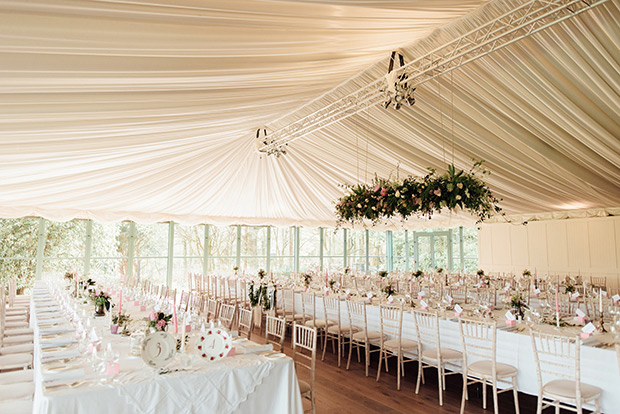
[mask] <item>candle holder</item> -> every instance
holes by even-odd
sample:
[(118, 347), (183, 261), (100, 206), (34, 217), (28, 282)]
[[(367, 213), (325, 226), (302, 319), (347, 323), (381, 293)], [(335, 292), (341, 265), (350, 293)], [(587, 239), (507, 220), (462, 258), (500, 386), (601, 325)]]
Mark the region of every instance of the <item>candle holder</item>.
[(603, 318), (604, 314), (602, 311), (599, 314), (599, 318), (600, 316), (599, 322), (597, 326), (597, 330), (602, 333), (607, 333), (607, 331), (604, 326), (604, 322)]

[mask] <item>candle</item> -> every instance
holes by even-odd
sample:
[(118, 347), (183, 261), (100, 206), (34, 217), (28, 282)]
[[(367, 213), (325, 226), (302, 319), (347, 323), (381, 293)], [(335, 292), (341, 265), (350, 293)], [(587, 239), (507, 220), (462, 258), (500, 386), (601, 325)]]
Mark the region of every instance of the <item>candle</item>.
[(603, 303), (602, 290), (600, 287), (599, 292), (599, 308), (601, 315), (603, 312)]
[(558, 290), (557, 288), (555, 293), (556, 307), (556, 324), (558, 328), (560, 327), (559, 318), (559, 301)]
[(119, 312), (118, 310), (119, 318), (121, 314), (122, 300), (122, 287), (121, 289), (119, 303)]
[(175, 333), (176, 335), (178, 332), (177, 318), (176, 301), (176, 294), (173, 300), (173, 318)]
[(185, 347), (185, 334), (187, 323), (187, 315), (185, 312), (183, 319), (182, 331), (181, 340), (181, 345), (180, 349), (182, 353), (183, 352)]

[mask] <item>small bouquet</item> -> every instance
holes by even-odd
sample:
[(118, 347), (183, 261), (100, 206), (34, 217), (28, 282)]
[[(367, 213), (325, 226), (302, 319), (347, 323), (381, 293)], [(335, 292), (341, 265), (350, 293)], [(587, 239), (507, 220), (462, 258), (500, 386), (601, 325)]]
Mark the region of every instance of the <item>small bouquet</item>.
[(76, 275), (72, 272), (66, 272), (64, 276), (64, 279), (69, 280), (73, 280), (75, 276)]
[(442, 268), (437, 268), (436, 271), (438, 274), (442, 274), (444, 271), (444, 269)]
[(565, 280), (560, 284), (565, 288), (565, 292), (568, 294), (573, 294), (576, 290), (575, 282), (573, 280), (570, 276), (566, 276)]
[(336, 280), (332, 279), (328, 281), (328, 285), (330, 290), (335, 293), (336, 293)]
[(148, 327), (153, 328), (158, 331), (165, 331), (173, 315), (171, 314), (166, 315), (162, 312), (158, 312), (152, 311), (149, 317), (148, 322)]
[(381, 290), (386, 296), (387, 297), (394, 295), (396, 293), (394, 288), (391, 283), (388, 283), (386, 286), (381, 289)]
[(112, 317), (112, 324), (114, 325), (123, 326), (127, 326), (130, 321), (130, 316), (124, 313), (118, 314), (115, 313)]
[(424, 274), (422, 270), (418, 270), (412, 273), (413, 278), (414, 276), (417, 279), (423, 276)]
[(90, 297), (92, 302), (96, 307), (99, 306), (104, 306), (109, 312), (111, 303), (111, 297), (101, 290), (97, 289), (96, 291), (92, 293)]
[(380, 271), (379, 270), (378, 275), (382, 278), (384, 278), (388, 276), (388, 272), (384, 270)]
[(484, 270), (480, 269), (477, 271), (477, 275), (480, 277), (484, 276)]
[(303, 281), (306, 288), (307, 288), (310, 286), (312, 279), (312, 275), (308, 273), (306, 273), (302, 275)]
[(524, 313), (526, 309), (529, 309), (528, 305), (525, 302), (522, 296), (520, 291), (514, 291), (510, 297), (510, 302), (508, 303), (519, 317), (524, 318)]
[(530, 271), (527, 269), (525, 269), (522, 274), (524, 278), (525, 277), (527, 278), (531, 277), (531, 271)]
[(261, 268), (258, 272), (258, 275), (261, 280), (265, 278), (266, 272), (262, 269)]
[(351, 272), (351, 269), (349, 267), (345, 267), (344, 269), (344, 273), (347, 274)]

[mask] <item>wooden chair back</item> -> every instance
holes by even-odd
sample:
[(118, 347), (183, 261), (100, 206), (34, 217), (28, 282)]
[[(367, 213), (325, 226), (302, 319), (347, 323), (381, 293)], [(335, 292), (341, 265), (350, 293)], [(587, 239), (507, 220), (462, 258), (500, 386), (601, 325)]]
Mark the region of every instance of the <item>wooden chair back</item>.
[(265, 343), (273, 345), (275, 350), (281, 352), (284, 344), (285, 336), (286, 322), (284, 318), (280, 318), (270, 315), (266, 315), (265, 336)]
[(238, 308), (239, 317), (239, 321), (238, 325), (239, 336), (245, 337), (250, 341), (252, 333), (253, 327), (253, 311), (254, 310), (250, 309)]

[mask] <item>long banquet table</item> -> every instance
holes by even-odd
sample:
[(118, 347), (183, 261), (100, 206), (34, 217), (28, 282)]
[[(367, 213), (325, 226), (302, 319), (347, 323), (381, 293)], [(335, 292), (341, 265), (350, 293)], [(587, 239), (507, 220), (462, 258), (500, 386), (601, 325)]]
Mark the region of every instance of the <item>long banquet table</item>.
[[(48, 329), (49, 325), (43, 326), (44, 317), (56, 319), (60, 317), (43, 286), (38, 285), (32, 297), (31, 308), (31, 324), (35, 333), (35, 385), (34, 412), (59, 414), (83, 412), (118, 414), (143, 413), (256, 413), (260, 412), (299, 413), (303, 411), (293, 360), (282, 355), (237, 354), (215, 362), (208, 362), (196, 357), (188, 368), (176, 359), (168, 367), (169, 373), (159, 374), (144, 363), (141, 358), (130, 355), (130, 338), (120, 335), (111, 335), (108, 328), (104, 336), (104, 343), (111, 343), (114, 351), (120, 354), (119, 366), (120, 370), (115, 382), (103, 383), (93, 379), (86, 360), (56, 361), (83, 368), (86, 373), (84, 381), (75, 380), (72, 385), (44, 386), (44, 381), (49, 371), (46, 367), (54, 363), (42, 363), (41, 358), (48, 351), (41, 348), (41, 328)], [(59, 318), (52, 326), (58, 328), (71, 326), (66, 322), (62, 323)], [(59, 352), (67, 352), (68, 346)]]
[[(581, 382), (597, 386), (604, 390), (601, 399), (601, 408), (604, 413), (620, 413), (620, 374), (615, 350), (610, 348), (598, 348), (591, 345), (597, 342), (589, 341), (581, 345)], [(518, 388), (521, 392), (532, 395), (538, 395), (538, 387), (536, 369), (531, 340), (526, 330), (520, 332), (498, 329), (497, 336), (497, 361), (513, 365), (518, 368)], [(454, 318), (450, 319), (446, 318), (439, 321), (441, 346), (458, 350), (462, 350), (458, 321)], [(368, 330), (380, 332), (380, 322), (379, 307), (374, 303), (367, 306), (367, 318)], [(413, 314), (405, 309), (403, 320), (403, 338), (417, 340)], [(316, 295), (316, 312), (318, 318), (324, 318), (324, 312), (322, 296)], [(341, 308), (341, 324), (348, 324), (349, 319), (346, 306), (343, 300)], [(301, 294), (295, 294), (295, 307), (297, 313), (302, 313)], [(468, 355), (468, 362), (474, 362), (478, 359), (472, 355)], [(504, 326), (503, 321), (498, 321), (498, 327)]]

